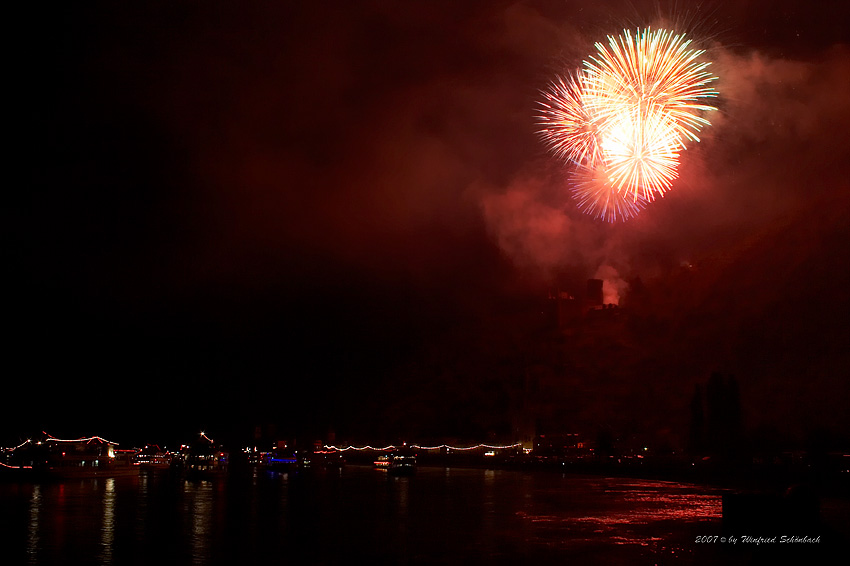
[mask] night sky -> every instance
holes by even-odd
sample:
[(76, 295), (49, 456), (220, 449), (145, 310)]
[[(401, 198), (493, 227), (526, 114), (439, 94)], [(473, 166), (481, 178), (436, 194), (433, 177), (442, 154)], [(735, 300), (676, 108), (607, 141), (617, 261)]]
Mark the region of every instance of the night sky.
[[(258, 424), (273, 434), (327, 434), (353, 442), (406, 439), (508, 440), (516, 392), (530, 371), (542, 371), (563, 382), (563, 424), (573, 430), (637, 423), (648, 432), (683, 429), (693, 388), (716, 371), (737, 377), (747, 429), (770, 428), (797, 439), (818, 429), (850, 434), (850, 227), (850, 9), (843, 1), (745, 0), (671, 8), (664, 2), (524, 1), (520, 2), (95, 2), (51, 8), (27, 21), (28, 39), (21, 47), (17, 145), (11, 170), (24, 168), (24, 188), (10, 180), (6, 192), (31, 196), (8, 215), (4, 401), (0, 445), (42, 429), (58, 436), (100, 435), (124, 443), (181, 440), (205, 428), (212, 437), (250, 434)], [(670, 193), (627, 224), (606, 224), (579, 213), (566, 190), (567, 168), (546, 153), (535, 124), (539, 91), (557, 74), (577, 66), (608, 33), (672, 22), (709, 50), (721, 95), (702, 142), (682, 154), (681, 175)], [(566, 346), (562, 358), (539, 354), (550, 342), (540, 315), (553, 288), (578, 293), (592, 276), (636, 316), (625, 332)]]

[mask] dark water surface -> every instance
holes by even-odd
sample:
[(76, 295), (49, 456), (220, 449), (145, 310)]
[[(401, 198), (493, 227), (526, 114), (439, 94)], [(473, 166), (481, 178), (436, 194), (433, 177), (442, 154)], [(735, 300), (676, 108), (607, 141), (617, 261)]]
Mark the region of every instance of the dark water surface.
[(555, 473), (467, 469), (420, 468), (413, 477), (393, 477), (371, 467), (347, 466), (342, 472), (307, 475), (252, 474), (245, 477), (193, 482), (165, 474), (0, 485), (0, 497), (5, 557), (13, 559), (6, 564), (338, 564), (519, 564), (533, 562), (567, 564), (709, 564), (722, 557), (718, 549), (694, 543), (695, 536), (720, 534), (721, 491), (685, 484), (617, 478), (583, 477)]

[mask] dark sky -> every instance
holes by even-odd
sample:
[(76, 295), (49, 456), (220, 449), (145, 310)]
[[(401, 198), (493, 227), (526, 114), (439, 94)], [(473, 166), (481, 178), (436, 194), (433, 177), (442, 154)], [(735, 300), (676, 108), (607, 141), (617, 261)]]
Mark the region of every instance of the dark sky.
[[(135, 442), (274, 422), (281, 431), (334, 429), (344, 438), (365, 439), (398, 431), (469, 438), (504, 431), (513, 388), (532, 364), (538, 303), (556, 283), (580, 289), (586, 278), (599, 276), (625, 300), (638, 276), (647, 289), (638, 311), (655, 325), (648, 336), (618, 338), (628, 353), (611, 359), (605, 342), (570, 351), (563, 373), (570, 424), (580, 428), (622, 413), (621, 399), (641, 399), (669, 416), (633, 406), (634, 418), (661, 428), (680, 425), (693, 386), (718, 369), (739, 379), (749, 426), (772, 425), (799, 434), (818, 426), (847, 434), (850, 264), (850, 141), (850, 15), (844, 2), (756, 1), (709, 3), (680, 12), (660, 2), (525, 1), (521, 2), (203, 2), (85, 3), (32, 17), (20, 76), (23, 168), (31, 201), (10, 219), (6, 353), (8, 394), (0, 432), (5, 443), (42, 427), (57, 435), (112, 434)], [(671, 23), (691, 33), (713, 60), (721, 96), (702, 143), (683, 154), (680, 178), (670, 193), (627, 224), (604, 224), (578, 213), (565, 191), (565, 169), (546, 153), (535, 131), (536, 100), (553, 75), (576, 66), (604, 36), (628, 27)]]

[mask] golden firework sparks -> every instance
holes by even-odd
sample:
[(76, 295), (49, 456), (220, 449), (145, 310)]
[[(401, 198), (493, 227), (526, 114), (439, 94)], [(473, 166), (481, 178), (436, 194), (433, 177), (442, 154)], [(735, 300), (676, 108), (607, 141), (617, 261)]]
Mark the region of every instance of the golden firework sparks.
[[(578, 175), (574, 195), (582, 199), (579, 208), (611, 221), (611, 214), (597, 214), (600, 209), (608, 210), (612, 202), (624, 202), (630, 199), (637, 210), (671, 188), (678, 175), (679, 156), (689, 142), (698, 142), (700, 129), (710, 124), (704, 114), (716, 109), (707, 102), (718, 94), (711, 84), (718, 78), (708, 71), (710, 63), (700, 60), (705, 51), (692, 48), (685, 36), (665, 30), (645, 29), (608, 38), (608, 44), (596, 43), (596, 53), (583, 62), (582, 68), (565, 78), (556, 78), (543, 93), (540, 134), (550, 150), (558, 157), (572, 162), (586, 171)], [(627, 214), (615, 214), (620, 220), (634, 216), (635, 209), (626, 207)], [(597, 205), (590, 206), (590, 197), (601, 199)], [(594, 182), (587, 184), (588, 172)]]

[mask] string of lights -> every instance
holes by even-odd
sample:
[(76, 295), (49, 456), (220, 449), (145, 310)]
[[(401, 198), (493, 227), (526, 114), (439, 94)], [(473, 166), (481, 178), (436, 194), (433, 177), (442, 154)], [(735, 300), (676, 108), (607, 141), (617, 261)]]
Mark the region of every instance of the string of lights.
[[(61, 439), (53, 436), (46, 432), (42, 431), (48, 441), (55, 442), (67, 443), (84, 442), (89, 443), (96, 440), (109, 445), (118, 446), (119, 443), (111, 441), (99, 436), (83, 437), (75, 439)], [(12, 452), (28, 444), (33, 444), (33, 439), (27, 439), (16, 446), (1, 448), (5, 451)], [(41, 444), (41, 441), (37, 441), (36, 444)]]
[(32, 466), (14, 466), (10, 465), (0, 462), (0, 467), (6, 468), (9, 469), (32, 469)]
[(355, 446), (339, 447), (331, 445), (325, 445), (324, 448), (328, 450), (342, 451), (343, 452), (350, 450), (361, 451), (365, 451), (369, 450), (374, 451), (380, 451), (393, 450), (397, 448), (396, 446), (390, 445), (382, 448), (378, 448), (370, 446), (357, 447)]
[(521, 443), (516, 443), (502, 446), (497, 445), (479, 444), (474, 446), (462, 447), (456, 447), (445, 444), (437, 446), (429, 447), (418, 445), (414, 445), (414, 447), (424, 450), (437, 450), (444, 449), (463, 451), (473, 450), (482, 448), (491, 450), (504, 449), (509, 449), (521, 447)]
[(60, 439), (53, 436), (43, 431), (43, 433), (47, 436), (49, 440), (57, 442), (90, 442), (96, 440), (109, 444), (114, 445), (118, 445), (118, 443), (110, 441), (99, 436), (86, 437), (82, 437), (75, 439)]
[(447, 444), (443, 444), (435, 446), (424, 446), (416, 444), (405, 444), (401, 446), (391, 445), (382, 448), (378, 448), (367, 445), (361, 447), (353, 446), (341, 447), (330, 445), (324, 445), (325, 449), (330, 450), (334, 450), (343, 452), (351, 450), (360, 451), (384, 451), (395, 450), (406, 447), (423, 450), (439, 450), (443, 449), (461, 451), (467, 451), (479, 449), (498, 450), (519, 448), (523, 445), (520, 443), (505, 445), (498, 445), (480, 444), (472, 446), (452, 446)]
[(3, 448), (3, 450), (7, 451), (12, 452), (22, 447), (31, 442), (29, 439), (14, 447)]
[[(517, 443), (501, 445), (486, 444), (482, 443), (470, 446), (453, 446), (448, 444), (444, 444), (432, 446), (426, 446), (418, 444), (405, 444), (399, 445), (389, 445), (382, 447), (375, 447), (370, 445), (360, 446), (346, 446), (324, 445), (324, 449), (328, 451), (346, 452), (347, 451), (389, 451), (404, 448), (409, 448), (430, 451), (444, 450), (455, 451), (468, 451), (481, 449), (492, 450), (501, 450), (514, 449), (522, 447), (522, 443)], [(89, 442), (96, 440), (112, 445), (118, 445), (118, 443), (110, 441), (98, 436), (87, 437), (83, 437), (76, 439), (60, 439), (46, 433), (44, 433), (50, 441), (61, 442)], [(10, 448), (4, 448), (4, 450), (13, 451), (33, 441), (27, 440), (17, 446)], [(214, 441), (202, 432), (200, 436), (214, 445)]]

